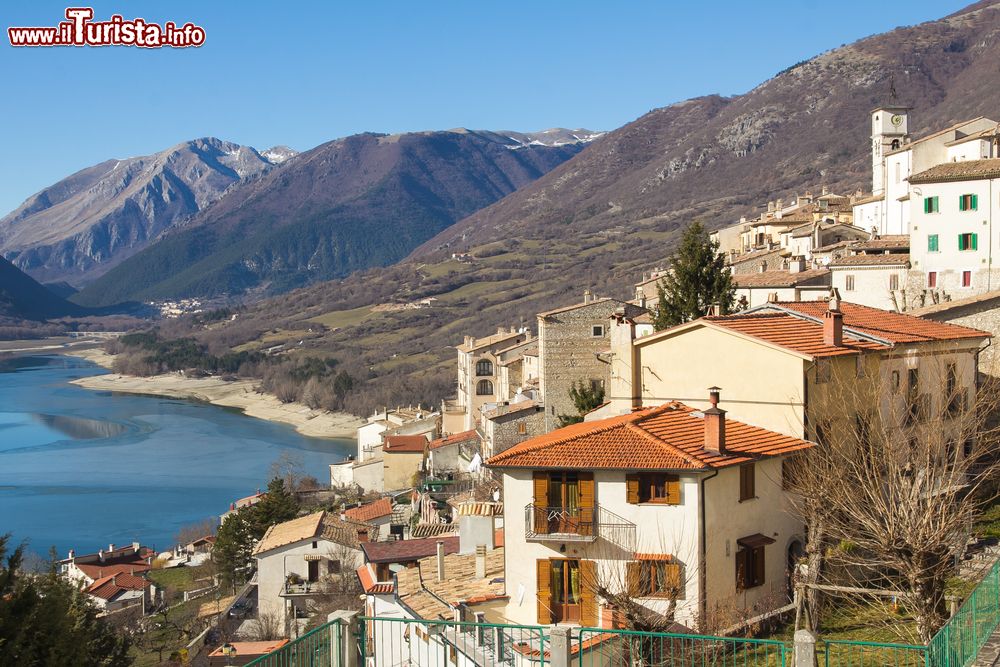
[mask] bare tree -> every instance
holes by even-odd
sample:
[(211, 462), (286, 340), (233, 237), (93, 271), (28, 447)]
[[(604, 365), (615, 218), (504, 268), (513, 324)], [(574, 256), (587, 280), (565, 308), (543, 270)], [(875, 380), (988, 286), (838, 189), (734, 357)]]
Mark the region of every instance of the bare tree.
[(807, 557), (798, 582), (805, 623), (810, 629), (818, 627), (822, 602), (818, 587), (831, 594), (874, 596), (898, 593), (898, 600), (913, 617), (919, 641), (927, 643), (946, 618), (944, 592), (948, 578), (956, 573), (955, 562), (965, 554), (974, 521), (978, 518), (984, 503), (992, 500), (997, 457), (996, 430), (988, 420), (998, 411), (996, 384), (987, 382), (976, 388), (961, 380), (969, 377), (968, 354), (948, 355), (955, 350), (940, 349), (936, 355), (922, 355), (917, 364), (886, 369), (862, 379), (863, 367), (843, 364), (833, 370), (822, 401), (840, 407), (829, 420), (811, 425), (819, 446), (799, 455), (787, 482), (798, 494), (797, 506), (810, 527)]
[(258, 611), (257, 617), (247, 623), (245, 632), (247, 640), (254, 641), (266, 641), (280, 639), (285, 636), (285, 631), (284, 622), (281, 614), (276, 611)]
[(181, 527), (175, 537), (177, 544), (183, 546), (201, 538), (215, 535), (218, 525), (218, 520), (214, 518), (206, 518), (204, 520), (186, 525)]

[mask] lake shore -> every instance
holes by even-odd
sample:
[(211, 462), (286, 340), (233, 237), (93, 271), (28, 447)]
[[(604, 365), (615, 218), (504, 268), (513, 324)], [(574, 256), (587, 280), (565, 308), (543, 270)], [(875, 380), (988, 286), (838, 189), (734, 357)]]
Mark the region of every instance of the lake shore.
[[(272, 395), (260, 393), (255, 390), (256, 381), (248, 380), (224, 381), (218, 378), (189, 378), (177, 373), (146, 377), (137, 377), (113, 373), (74, 380), (73, 384), (89, 389), (204, 401), (216, 405), (240, 409), (248, 416), (291, 425), (301, 434), (312, 437), (356, 438), (356, 430), (365, 421), (348, 413), (334, 413), (323, 410), (314, 410), (301, 403), (283, 403)], [(63, 354), (81, 357), (108, 369), (112, 369), (114, 357), (99, 349), (82, 349), (78, 350), (61, 350)]]

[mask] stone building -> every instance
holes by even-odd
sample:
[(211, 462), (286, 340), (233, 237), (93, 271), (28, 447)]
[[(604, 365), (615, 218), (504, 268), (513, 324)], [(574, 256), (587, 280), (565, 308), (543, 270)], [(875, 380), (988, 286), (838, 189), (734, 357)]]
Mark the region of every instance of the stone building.
[(647, 312), (644, 308), (632, 303), (609, 298), (596, 298), (586, 289), (582, 303), (537, 314), (540, 367), (539, 372), (539, 387), (545, 407), (545, 430), (557, 428), (559, 415), (574, 415), (577, 411), (569, 394), (574, 383), (604, 388), (610, 376), (609, 358), (610, 346), (609, 323), (611, 316), (620, 311), (625, 317), (634, 317)]
[(491, 411), (484, 414), (484, 458), (498, 454), (523, 441), (546, 432), (544, 407), (531, 400), (527, 400), (516, 403), (502, 404)]

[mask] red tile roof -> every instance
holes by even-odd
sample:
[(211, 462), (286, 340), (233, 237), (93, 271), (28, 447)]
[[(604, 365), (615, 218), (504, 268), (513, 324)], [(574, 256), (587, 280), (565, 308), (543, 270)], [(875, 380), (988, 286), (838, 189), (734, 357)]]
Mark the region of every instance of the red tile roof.
[(479, 441), (478, 432), (474, 429), (467, 431), (449, 435), (434, 440), (429, 443), (429, 449), (435, 449), (449, 445), (460, 443), (473, 440)]
[(374, 574), (373, 574), (369, 565), (364, 565), (356, 569), (357, 574), (363, 590), (367, 594), (391, 594), (394, 589), (393, 583), (383, 582), (377, 582)]
[(110, 600), (119, 594), (126, 591), (136, 591), (143, 590), (150, 586), (150, 582), (143, 578), (124, 573), (101, 577), (84, 590), (87, 594), (107, 600)]
[(133, 563), (103, 564), (83, 564), (77, 563), (76, 567), (90, 578), (95, 580), (113, 575), (122, 574), (138, 574), (150, 570), (152, 567), (144, 562), (135, 562)]
[(411, 562), (436, 554), (436, 544), (443, 541), (446, 554), (457, 553), (459, 549), (459, 537), (455, 535), (440, 537), (380, 542), (368, 542), (361, 545), (367, 561), (371, 563), (404, 563)]
[(394, 453), (423, 452), (425, 448), (428, 444), (428, 440), (422, 435), (395, 435), (386, 437), (386, 442), (383, 448), (383, 453)]
[(388, 498), (381, 498), (378, 500), (358, 507), (345, 510), (344, 514), (351, 519), (364, 522), (392, 515), (392, 501)]
[(793, 273), (785, 270), (778, 270), (752, 273), (736, 274), (732, 277), (735, 285), (739, 288), (772, 287), (793, 287), (798, 285), (813, 284), (821, 286), (830, 282), (826, 280), (830, 273), (829, 269), (821, 268), (819, 269), (809, 269)]
[(988, 332), (845, 302), (840, 303), (844, 329), (843, 345), (837, 348), (824, 343), (822, 319), (829, 306), (826, 301), (771, 302), (741, 314), (701, 318), (702, 320), (812, 357), (839, 356), (873, 350), (887, 350), (898, 344), (983, 338), (991, 336)]
[(830, 264), (831, 267), (887, 265), (888, 266), (905, 266), (909, 264), (910, 258), (909, 254), (899, 253), (892, 253), (890, 254), (881, 253), (877, 254), (858, 254), (834, 259)]
[(575, 424), (523, 442), (489, 459), (487, 465), (497, 467), (588, 469), (695, 470), (724, 467), (749, 461), (759, 457), (781, 455), (811, 447), (812, 443), (726, 418), (726, 455), (704, 449), (705, 426), (702, 412), (678, 402), (670, 402), (661, 406), (607, 419)]

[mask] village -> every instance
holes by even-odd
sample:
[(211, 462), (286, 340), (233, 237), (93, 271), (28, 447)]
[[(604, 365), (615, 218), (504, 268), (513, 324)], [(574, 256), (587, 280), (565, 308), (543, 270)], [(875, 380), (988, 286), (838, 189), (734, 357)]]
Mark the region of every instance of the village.
[[(170, 604), (156, 578), (179, 568), (215, 567), (183, 592), (181, 603), (200, 600), (196, 615), (167, 653), (207, 664), (301, 664), (263, 661), (303, 648), (377, 665), (500, 664), (636, 664), (684, 635), (734, 639), (727, 656), (786, 650), (787, 642), (748, 639), (793, 620), (795, 656), (815, 654), (822, 592), (834, 608), (846, 597), (884, 610), (888, 600), (911, 608), (912, 641), (872, 644), (866, 664), (920, 664), (935, 649), (964, 660), (972, 649), (936, 646), (939, 629), (962, 617), (961, 598), (930, 582), (903, 591), (886, 571), (907, 572), (908, 561), (862, 541), (824, 565), (823, 544), (843, 543), (852, 528), (837, 522), (865, 511), (831, 499), (852, 484), (864, 495), (863, 474), (881, 470), (898, 490), (899, 515), (881, 509), (907, 529), (903, 515), (950, 507), (934, 533), (893, 538), (921, 542), (942, 561), (923, 565), (935, 581), (966, 577), (966, 595), (983, 579), (997, 586), (997, 547), (962, 523), (975, 493), (986, 490), (984, 467), (995, 466), (989, 422), (995, 367), (991, 341), (1000, 331), (1000, 267), (994, 267), (993, 211), (1000, 209), (992, 184), (1000, 175), (1000, 122), (978, 117), (918, 138), (907, 133), (911, 109), (886, 105), (871, 111), (872, 192), (840, 195), (824, 188), (768, 202), (710, 237), (731, 278), (733, 304), (710, 304), (702, 317), (663, 327), (664, 282), (672, 267), (637, 276), (632, 299), (622, 301), (583, 290), (579, 302), (534, 315), (534, 326), (514, 326), (456, 341), (455, 395), (439, 405), (385, 407), (357, 429), (357, 454), (330, 464), (329, 486), (299, 490), (292, 480), (233, 502), (214, 532), (158, 554), (138, 543), (85, 555), (68, 554), (58, 565), (105, 613), (164, 619)], [(243, 536), (243, 566), (227, 570), (217, 552), (240, 520), (262, 533)], [(931, 595), (930, 616), (947, 604), (951, 618), (918, 619), (916, 597)], [(264, 525), (259, 515), (284, 518)]]

